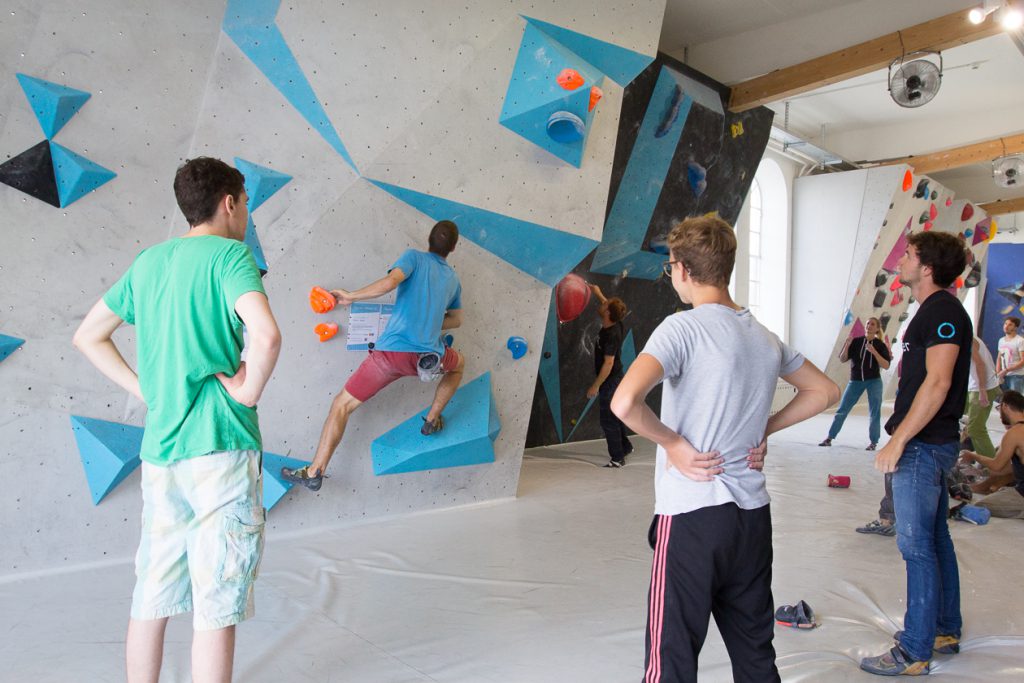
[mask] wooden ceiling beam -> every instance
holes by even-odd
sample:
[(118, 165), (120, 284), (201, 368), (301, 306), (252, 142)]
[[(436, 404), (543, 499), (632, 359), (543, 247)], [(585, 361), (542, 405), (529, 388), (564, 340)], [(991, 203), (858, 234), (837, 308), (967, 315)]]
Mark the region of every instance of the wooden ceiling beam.
[(999, 200), (978, 205), (979, 208), (983, 210), (990, 216), (1002, 215), (1020, 212), (1024, 212), (1024, 196), (1006, 200)]
[(1005, 155), (1024, 153), (1024, 134), (1016, 134), (931, 153), (863, 163), (862, 166), (907, 164), (913, 167), (917, 174), (928, 174), (974, 164), (988, 162)]
[(901, 55), (923, 50), (940, 51), (997, 34), (1003, 30), (992, 14), (982, 24), (972, 24), (965, 9), (814, 59), (736, 84), (731, 89), (729, 109), (734, 112), (740, 112), (884, 68)]

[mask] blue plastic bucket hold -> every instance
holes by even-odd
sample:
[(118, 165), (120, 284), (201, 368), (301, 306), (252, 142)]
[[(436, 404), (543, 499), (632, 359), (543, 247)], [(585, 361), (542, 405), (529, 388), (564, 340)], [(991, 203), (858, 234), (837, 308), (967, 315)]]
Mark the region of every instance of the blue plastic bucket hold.
[(547, 133), (554, 141), (565, 144), (577, 142), (583, 139), (585, 134), (585, 123), (580, 117), (570, 112), (564, 111), (556, 111), (549, 117), (547, 125)]

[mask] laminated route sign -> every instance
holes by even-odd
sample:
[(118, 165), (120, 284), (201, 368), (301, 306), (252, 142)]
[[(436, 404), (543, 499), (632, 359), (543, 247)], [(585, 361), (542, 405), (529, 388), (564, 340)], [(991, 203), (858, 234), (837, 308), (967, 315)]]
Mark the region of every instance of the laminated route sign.
[(378, 304), (357, 302), (350, 305), (347, 346), (347, 350), (368, 350), (370, 342), (374, 344), (385, 328), (391, 316), (394, 306), (393, 304)]

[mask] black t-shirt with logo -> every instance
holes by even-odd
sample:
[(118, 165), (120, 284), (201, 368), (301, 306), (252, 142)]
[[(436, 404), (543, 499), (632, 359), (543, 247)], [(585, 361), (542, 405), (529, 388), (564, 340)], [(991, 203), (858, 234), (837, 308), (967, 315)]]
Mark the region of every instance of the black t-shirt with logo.
[[(880, 367), (876, 358), (867, 350), (866, 337), (856, 337), (851, 342), (847, 352), (848, 359), (851, 363), (851, 381), (862, 381), (880, 378)], [(870, 341), (871, 344), (880, 355), (887, 360), (891, 360), (891, 355), (889, 349), (883, 341), (876, 338)]]
[(946, 290), (934, 293), (921, 303), (918, 311), (909, 324), (902, 339), (901, 375), (895, 401), (894, 412), (886, 424), (886, 430), (891, 436), (906, 416), (915, 397), (926, 377), (926, 353), (929, 348), (942, 344), (953, 344), (960, 347), (952, 376), (952, 383), (938, 412), (914, 437), (929, 443), (937, 444), (959, 441), (959, 420), (964, 411), (970, 367), (973, 336), (973, 327), (969, 317), (958, 299)]
[(614, 356), (614, 363), (608, 379), (622, 376), (621, 350), (625, 334), (624, 324), (620, 321), (607, 328), (602, 328), (599, 332), (595, 346), (594, 355), (595, 375), (599, 374), (606, 356)]

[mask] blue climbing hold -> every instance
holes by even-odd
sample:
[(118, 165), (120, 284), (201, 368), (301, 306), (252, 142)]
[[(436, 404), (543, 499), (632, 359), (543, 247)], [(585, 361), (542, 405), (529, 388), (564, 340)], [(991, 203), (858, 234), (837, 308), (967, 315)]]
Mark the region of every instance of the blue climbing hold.
[(2, 361), (12, 354), (16, 350), (25, 343), (25, 340), (16, 337), (0, 334), (0, 361)]
[(71, 415), (71, 422), (94, 505), (97, 504), (140, 464), (139, 454), (141, 450), (144, 429), (140, 427)]
[(547, 133), (554, 141), (565, 144), (577, 142), (584, 138), (586, 131), (586, 125), (580, 117), (570, 112), (564, 111), (556, 111), (549, 116), (547, 124)]
[(281, 467), (296, 469), (306, 466), (308, 462), (268, 452), (263, 452), (263, 506), (267, 509), (272, 509), (295, 484), (281, 477)]
[(526, 340), (520, 336), (511, 336), (507, 341), (507, 347), (511, 352), (513, 359), (517, 360), (525, 356), (528, 350), (528, 345)]
[(694, 195), (698, 198), (706, 191), (707, 187), (707, 179), (706, 181), (707, 171), (703, 166), (694, 161), (690, 161), (687, 166), (687, 175), (689, 184)]

